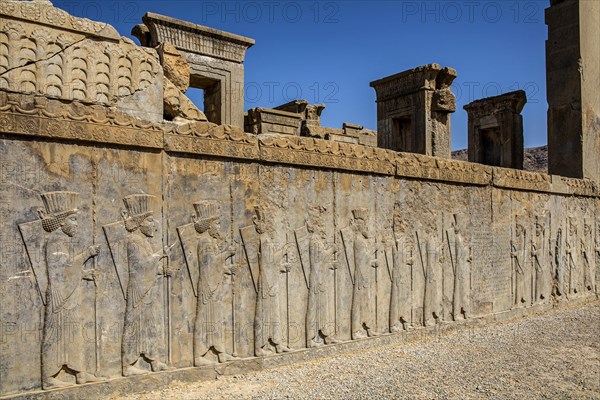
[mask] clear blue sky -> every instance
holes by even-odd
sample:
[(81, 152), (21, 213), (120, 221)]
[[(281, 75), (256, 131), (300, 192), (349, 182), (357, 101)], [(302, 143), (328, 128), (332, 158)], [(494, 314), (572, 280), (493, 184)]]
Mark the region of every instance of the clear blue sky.
[(250, 37), (256, 40), (256, 45), (247, 51), (245, 65), (245, 109), (256, 107), (273, 107), (296, 98), (303, 98), (312, 103), (326, 103), (321, 124), (340, 128), (343, 122), (352, 122), (376, 130), (375, 91), (368, 85), (371, 81), (418, 66), (434, 62), (455, 68), (459, 75), (452, 88), (458, 99), (457, 110), (452, 116), (452, 149), (466, 148), (467, 142), (467, 114), (461, 107), (470, 101), (519, 89), (527, 91), (528, 101), (523, 112), (526, 147), (546, 144), (545, 43), (547, 32), (544, 22), (544, 9), (549, 6), (549, 1), (508, 0), (436, 1), (197, 1), (185, 0), (155, 1), (55, 1), (54, 5), (75, 15), (110, 23), (123, 35), (130, 37), (131, 27), (140, 22), (144, 13), (150, 11)]

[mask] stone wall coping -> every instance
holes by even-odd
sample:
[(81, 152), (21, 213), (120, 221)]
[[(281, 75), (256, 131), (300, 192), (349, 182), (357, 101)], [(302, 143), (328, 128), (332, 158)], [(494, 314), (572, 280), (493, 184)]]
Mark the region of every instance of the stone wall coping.
[[(46, 97), (0, 91), (0, 129), (3, 134), (51, 139), (52, 140), (127, 146), (144, 149), (162, 150), (168, 152), (206, 155), (237, 159), (393, 176), (405, 178), (480, 186), (490, 186), (505, 189), (590, 197), (600, 197), (600, 191), (597, 184), (591, 180), (570, 178), (542, 173), (488, 166), (471, 162), (441, 158), (412, 153), (403, 153), (380, 148), (308, 137), (275, 134), (255, 135), (233, 126), (199, 122), (176, 124), (171, 122), (151, 123), (128, 115), (115, 108), (88, 104), (78, 101), (66, 101)], [(276, 110), (276, 112), (298, 116), (295, 114)]]

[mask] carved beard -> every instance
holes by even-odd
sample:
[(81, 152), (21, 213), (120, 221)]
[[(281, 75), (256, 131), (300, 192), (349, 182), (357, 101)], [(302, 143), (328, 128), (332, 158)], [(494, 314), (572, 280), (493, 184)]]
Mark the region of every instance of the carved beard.
[(77, 232), (77, 228), (76, 227), (65, 224), (64, 223), (61, 227), (62, 231), (68, 236), (70, 237), (74, 237), (75, 236)]
[(155, 232), (152, 226), (140, 226), (140, 230), (145, 236), (149, 237), (153, 237)]
[(220, 232), (219, 231), (215, 226), (211, 226), (208, 230), (209, 235), (214, 239), (220, 240), (221, 238)]

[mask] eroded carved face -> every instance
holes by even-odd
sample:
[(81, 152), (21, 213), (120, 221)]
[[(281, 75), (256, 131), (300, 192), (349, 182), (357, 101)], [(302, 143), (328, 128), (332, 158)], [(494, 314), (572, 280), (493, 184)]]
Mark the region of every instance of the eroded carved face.
[(139, 230), (146, 236), (149, 237), (154, 237), (154, 236), (157, 231), (157, 226), (153, 216), (148, 216), (141, 222)]
[(537, 237), (541, 236), (543, 233), (543, 226), (541, 224), (537, 223), (536, 222), (535, 229), (535, 233)]
[(454, 223), (453, 225), (454, 231), (455, 234), (459, 234), (461, 231), (460, 225), (458, 223)]
[(369, 229), (366, 221), (362, 220), (363, 219), (358, 219), (355, 224), (358, 231), (363, 237), (368, 239), (370, 236)]
[(211, 223), (209, 227), (208, 232), (211, 237), (215, 239), (220, 239), (221, 237), (220, 233), (221, 229), (221, 225), (220, 221), (217, 219)]
[(520, 224), (516, 224), (516, 236), (521, 236), (524, 232), (524, 227)]
[(71, 214), (73, 215), (69, 215), (61, 225), (62, 230), (67, 236), (72, 237), (76, 236), (78, 228), (77, 214)]
[(576, 227), (574, 223), (570, 222), (569, 223), (569, 236), (575, 236), (576, 232)]
[(256, 231), (259, 235), (262, 234), (266, 233), (270, 234), (272, 233), (274, 229), (272, 224), (270, 220), (262, 219), (256, 219), (254, 222)]

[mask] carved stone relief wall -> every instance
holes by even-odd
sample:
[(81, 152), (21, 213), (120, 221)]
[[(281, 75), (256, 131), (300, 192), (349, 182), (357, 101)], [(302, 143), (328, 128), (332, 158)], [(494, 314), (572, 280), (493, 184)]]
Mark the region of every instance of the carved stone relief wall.
[[(288, 162), (267, 162), (261, 157), (276, 157), (281, 148), (278, 141), (256, 141), (251, 135), (206, 123), (190, 123), (173, 131), (169, 123), (161, 127), (167, 140), (190, 144), (173, 150), (96, 142), (64, 143), (60, 137), (30, 140), (45, 133), (15, 124), (23, 99), (16, 96), (0, 115), (7, 121), (0, 145), (3, 163), (1, 184), (2, 214), (9, 222), (1, 227), (3, 242), (13, 245), (2, 265), (2, 378), (4, 394), (179, 368), (226, 362), (240, 358), (263, 356), (458, 321), (593, 295), (596, 290), (598, 195), (572, 195), (511, 189), (487, 184), (458, 184), (441, 179), (438, 172), (417, 180), (378, 166), (370, 153), (347, 153), (323, 155), (319, 140), (310, 139), (317, 147), (288, 150)], [(79, 349), (75, 358), (57, 350), (66, 335), (76, 335), (69, 341)], [(438, 171), (424, 160), (417, 171)], [(352, 165), (380, 172), (352, 172)], [(145, 128), (131, 127), (130, 140)], [(94, 128), (92, 124), (80, 127), (85, 132)], [(61, 355), (69, 360), (49, 361)], [(69, 115), (59, 108), (56, 115)]]
[[(0, 2), (0, 13), (8, 18), (0, 50), (0, 79), (8, 83), (0, 93), (0, 215), (5, 222), (0, 227), (0, 396), (29, 395), (34, 391), (78, 385), (136, 375), (226, 363), (246, 369), (246, 359), (280, 354), (416, 329), (434, 330), (446, 324), (468, 324), (474, 319), (534, 312), (559, 302), (596, 296), (600, 262), (600, 193), (595, 182), (474, 164), (420, 154), (401, 153), (368, 145), (305, 136), (245, 133), (240, 126), (213, 124), (181, 102), (186, 82), (173, 82), (173, 121), (163, 121), (162, 85), (158, 93), (160, 118), (139, 119), (121, 101), (143, 87), (159, 89), (167, 61), (182, 65), (175, 50), (161, 56), (119, 38), (111, 27), (57, 13), (46, 2)], [(427, 154), (447, 155), (449, 114), (455, 105), (448, 87), (454, 76), (453, 70), (430, 67), (412, 72), (437, 75), (423, 95), (441, 130), (439, 138), (429, 138)], [(244, 42), (231, 53), (213, 54), (240, 65), (250, 41), (228, 36), (228, 40)], [(425, 79), (419, 75), (417, 80), (393, 80), (392, 95)], [(34, 21), (46, 26), (51, 21), (56, 27), (41, 35), (26, 26)], [(192, 70), (202, 63), (195, 47), (187, 50)], [(67, 82), (80, 82), (68, 94), (56, 91)], [(165, 27), (181, 29), (180, 21), (163, 20)], [(360, 127), (347, 124), (344, 129), (357, 135)], [(113, 48), (128, 50), (113, 60)], [(17, 91), (9, 86), (14, 82), (24, 83)], [(105, 73), (103, 84), (95, 79)]]

